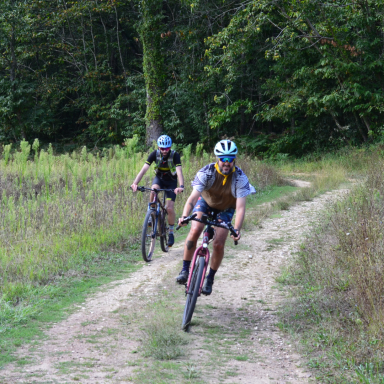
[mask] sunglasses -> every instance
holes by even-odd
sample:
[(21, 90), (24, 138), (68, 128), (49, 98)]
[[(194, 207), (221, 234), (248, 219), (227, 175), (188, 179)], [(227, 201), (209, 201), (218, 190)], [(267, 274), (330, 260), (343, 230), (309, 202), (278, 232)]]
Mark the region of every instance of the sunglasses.
[(159, 150), (166, 151), (168, 151), (172, 148), (170, 147), (159, 147)]
[(233, 157), (219, 157), (219, 160), (224, 163), (225, 162), (231, 163), (236, 159)]

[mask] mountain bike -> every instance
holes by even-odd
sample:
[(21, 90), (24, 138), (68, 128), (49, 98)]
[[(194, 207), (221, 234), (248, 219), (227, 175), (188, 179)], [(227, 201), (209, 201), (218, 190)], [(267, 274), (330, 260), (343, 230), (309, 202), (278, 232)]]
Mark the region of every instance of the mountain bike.
[[(141, 240), (142, 258), (147, 262), (151, 262), (154, 251), (156, 240), (159, 236), (161, 248), (163, 252), (168, 252), (169, 249), (168, 244), (168, 236), (169, 230), (166, 205), (166, 196), (165, 192), (173, 192), (173, 189), (154, 189), (143, 187), (138, 187), (137, 190), (143, 192), (150, 191), (154, 192), (155, 196), (154, 201), (148, 204), (149, 208), (146, 214), (143, 225)], [(159, 197), (160, 192), (164, 192), (162, 200)]]
[[(186, 301), (182, 323), (182, 328), (184, 331), (188, 331), (198, 297), (201, 293), (207, 268), (209, 264), (210, 254), (208, 247), (208, 245), (214, 238), (215, 231), (213, 227), (218, 227), (228, 229), (233, 236), (237, 237), (237, 233), (231, 223), (218, 222), (215, 215), (209, 218), (208, 216), (204, 214), (201, 219), (197, 218), (197, 214), (195, 213), (183, 219), (182, 223), (189, 223), (189, 221), (197, 221), (206, 225), (203, 232), (203, 238), (202, 245), (195, 250), (191, 264), (189, 277), (186, 286)], [(235, 245), (237, 245), (238, 241), (234, 241)], [(177, 226), (177, 231), (181, 226)]]

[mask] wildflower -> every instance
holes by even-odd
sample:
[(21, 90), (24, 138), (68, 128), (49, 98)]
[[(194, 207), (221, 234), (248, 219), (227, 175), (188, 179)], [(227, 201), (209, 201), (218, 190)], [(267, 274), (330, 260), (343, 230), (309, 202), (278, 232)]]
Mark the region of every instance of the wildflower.
[(351, 235), (349, 234), (351, 233), (346, 233), (347, 236)]

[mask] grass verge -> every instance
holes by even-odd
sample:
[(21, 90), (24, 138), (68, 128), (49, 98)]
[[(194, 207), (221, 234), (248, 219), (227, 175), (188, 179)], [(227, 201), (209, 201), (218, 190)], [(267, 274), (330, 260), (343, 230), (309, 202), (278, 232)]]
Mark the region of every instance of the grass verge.
[(38, 344), (40, 340), (45, 338), (45, 331), (50, 325), (63, 319), (76, 309), (74, 304), (83, 302), (88, 295), (102, 285), (112, 281), (125, 278), (131, 273), (141, 267), (141, 258), (138, 251), (133, 246), (128, 253), (120, 253), (108, 252), (101, 254), (84, 255), (84, 262), (78, 270), (71, 269), (71, 273), (60, 277), (56, 277), (55, 281), (41, 288), (30, 287), (29, 291), (24, 290), (20, 302), (15, 305), (3, 299), (0, 303), (0, 368), (6, 364), (18, 359), (14, 353), (16, 348), (26, 343)]
[(298, 340), (304, 354), (308, 356), (308, 366), (321, 382), (334, 383), (384, 383), (383, 303), (382, 296), (384, 289), (384, 254), (383, 241), (384, 231), (382, 223), (384, 215), (384, 163), (382, 159), (376, 159), (367, 172), (366, 183), (357, 186), (343, 199), (332, 205), (320, 220), (323, 224), (304, 242), (288, 273), (286, 269), (279, 282), (292, 285), (293, 301), (282, 310), (280, 327), (289, 332)]

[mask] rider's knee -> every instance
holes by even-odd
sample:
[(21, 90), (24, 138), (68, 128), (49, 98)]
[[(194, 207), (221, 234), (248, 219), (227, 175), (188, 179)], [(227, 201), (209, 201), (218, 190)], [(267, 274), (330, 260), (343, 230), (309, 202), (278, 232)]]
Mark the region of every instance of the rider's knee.
[(224, 251), (224, 244), (218, 243), (214, 243), (213, 247), (216, 252), (223, 253)]
[(201, 231), (197, 228), (191, 228), (191, 229), (188, 236), (189, 239), (195, 241), (195, 243), (198, 239), (201, 233)]

